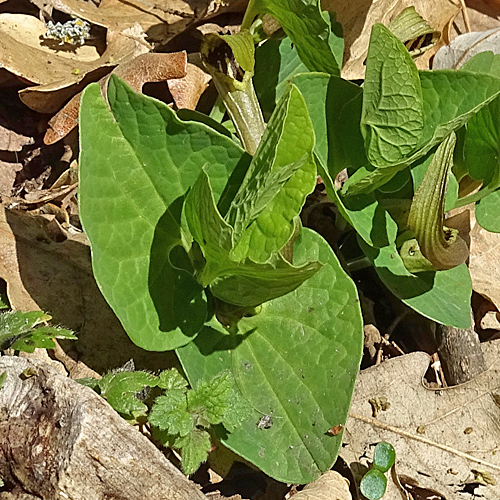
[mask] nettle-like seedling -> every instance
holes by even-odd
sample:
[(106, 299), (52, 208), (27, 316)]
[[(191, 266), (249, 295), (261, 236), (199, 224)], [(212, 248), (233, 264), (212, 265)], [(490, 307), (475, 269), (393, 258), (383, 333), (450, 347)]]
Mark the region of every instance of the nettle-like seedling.
[(387, 486), (387, 480), (385, 473), (394, 465), (396, 456), (394, 448), (390, 443), (385, 442), (381, 442), (376, 445), (374, 453), (372, 468), (365, 474), (361, 480), (359, 485), (361, 493), (369, 500), (379, 500), (385, 493)]
[(188, 383), (176, 369), (170, 369), (161, 372), (158, 376), (142, 371), (116, 371), (108, 373), (101, 379), (88, 378), (77, 380), (82, 384), (92, 388), (108, 401), (112, 407), (131, 423), (144, 425), (148, 423), (156, 440), (169, 447), (175, 448), (181, 452), (183, 472), (191, 474), (197, 470), (201, 462), (205, 461), (212, 446), (211, 438), (212, 426), (221, 424), (226, 431), (230, 432), (239, 427), (249, 411), (245, 401), (239, 394), (229, 371), (222, 372), (209, 380), (202, 380), (195, 389), (188, 389)]
[(72, 331), (60, 327), (48, 326), (47, 323), (51, 318), (51, 316), (41, 311), (24, 312), (18, 311), (8, 311), (0, 314), (0, 351), (11, 348), (15, 351), (22, 351), (31, 353), (37, 348), (53, 349), (55, 346), (54, 339), (69, 339), (74, 340), (77, 338)]

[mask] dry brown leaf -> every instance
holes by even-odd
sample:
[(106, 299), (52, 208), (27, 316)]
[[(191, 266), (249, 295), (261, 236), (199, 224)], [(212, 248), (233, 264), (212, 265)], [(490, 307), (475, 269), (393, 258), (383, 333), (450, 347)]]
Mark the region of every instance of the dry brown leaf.
[(365, 68), (363, 63), (366, 58), (372, 25), (379, 22), (386, 25), (403, 10), (407, 7), (414, 6), (418, 13), (437, 31), (442, 31), (447, 22), (456, 16), (460, 9), (460, 4), (458, 0), (443, 0), (436, 4), (435, 0), (381, 0), (377, 1), (367, 0), (350, 1), (340, 0), (322, 0), (322, 7), (337, 13), (337, 20), (342, 24), (345, 38), (344, 64), (342, 70), (342, 76), (347, 79), (364, 79)]
[(480, 323), (480, 327), (482, 330), (486, 330), (490, 329), (495, 330), (500, 330), (500, 313), (496, 311), (488, 311), (482, 318)]
[[(423, 385), (422, 378), (429, 365), (429, 356), (421, 351), (394, 358), (379, 365), (361, 372), (356, 387), (349, 419), (347, 423), (341, 455), (358, 478), (366, 471), (373, 456), (374, 445), (382, 440), (392, 444), (396, 451), (396, 466), (398, 473), (417, 480), (420, 487), (435, 489), (448, 500), (472, 499), (471, 495), (464, 492), (464, 485), (474, 480), (474, 470), (484, 470), (491, 474), (493, 479), (500, 483), (500, 421), (500, 341), (482, 344), (489, 369), (475, 379), (465, 384), (440, 390), (430, 390)], [(484, 500), (498, 499), (498, 489), (491, 486), (478, 486), (474, 493)], [(401, 490), (389, 479), (389, 488), (383, 500), (401, 500)], [(385, 411), (380, 411), (373, 419), (371, 402), (377, 398), (387, 400)]]
[(100, 373), (121, 366), (133, 357), (137, 367), (155, 370), (169, 366), (172, 360), (168, 353), (151, 353), (137, 347), (131, 342), (99, 291), (92, 274), (89, 245), (84, 234), (79, 231), (64, 231), (53, 215), (33, 216), (22, 212), (8, 211), (0, 204), (0, 278), (6, 281), (8, 297), (13, 309), (26, 311), (41, 309), (51, 314), (54, 323), (73, 329), (78, 334), (78, 341), (73, 341), (69, 344), (74, 358)]
[[(493, 0), (467, 0), (467, 14), (470, 21), (471, 31), (476, 32), (484, 31), (500, 27), (500, 2)], [(458, 15), (451, 27), (451, 39), (452, 39), (459, 35), (463, 34), (467, 31), (464, 24), (464, 19), (462, 15)]]
[(211, 76), (194, 64), (188, 63), (186, 75), (182, 78), (174, 79), (167, 81), (168, 88), (178, 109), (187, 109), (194, 110), (196, 107), (201, 96), (208, 86)]
[(141, 53), (149, 51), (149, 47), (140, 44), (140, 42), (126, 34), (110, 31), (108, 32), (106, 49), (100, 57), (94, 47), (84, 46), (69, 52), (63, 50), (55, 43), (47, 42), (42, 36), (46, 31), (44, 23), (33, 16), (18, 14), (0, 14), (0, 66), (23, 80), (38, 86), (21, 90), (20, 96), (24, 103), (36, 111), (43, 113), (51, 113), (57, 111), (65, 101), (81, 89), (82, 85), (99, 78), (119, 63), (128, 60)]
[[(174, 78), (181, 78), (186, 75), (187, 57), (186, 52), (177, 52), (175, 53), (154, 53), (143, 54), (130, 61), (117, 66), (112, 72), (124, 80), (135, 90), (140, 92), (144, 84), (148, 82), (159, 82)], [(44, 138), (44, 143), (48, 145), (55, 143), (64, 137), (78, 125), (78, 116), (81, 96), (81, 92), (71, 99), (48, 123), (48, 128)], [(109, 78), (109, 74), (100, 80), (101, 87), (104, 88)]]
[(349, 489), (349, 482), (337, 472), (331, 470), (324, 473), (323, 475), (313, 482), (309, 484), (300, 492), (293, 496), (293, 499), (298, 500), (351, 500), (352, 498)]
[(80, 0), (47, 0), (46, 3), (58, 10), (87, 20), (94, 24), (106, 27), (118, 27), (124, 29), (135, 24), (136, 22), (140, 24), (150, 40), (164, 44), (183, 31), (189, 26), (204, 19), (228, 12), (244, 12), (246, 5), (246, 0), (186, 0), (102, 0), (98, 8), (91, 3)]
[[(42, 84), (35, 87), (29, 87), (20, 91), (19, 95), (22, 101), (32, 109), (41, 113), (54, 113), (61, 109), (64, 103), (81, 91), (90, 83), (98, 80), (110, 72), (112, 68), (122, 63), (130, 61), (138, 55), (149, 52), (150, 47), (135, 34), (137, 30), (132, 33), (108, 30), (106, 50), (96, 61), (69, 65), (70, 61), (64, 61), (64, 68), (59, 68), (52, 77)], [(52, 70), (60, 64), (53, 56), (40, 64), (40, 60), (36, 64), (36, 73), (43, 72), (45, 66), (49, 66)], [(34, 60), (39, 54), (33, 54)], [(79, 74), (73, 74), (76, 69)]]
[(470, 274), (471, 274), (473, 290), (488, 299), (500, 310), (500, 234), (496, 233), (490, 232), (480, 226), (474, 219), (472, 222), (472, 228), (470, 233), (471, 241), (469, 265)]
[(10, 196), (18, 173), (23, 169), (23, 164), (19, 157), (19, 153), (27, 146), (34, 144), (34, 137), (22, 134), (12, 129), (15, 121), (12, 116), (6, 116), (5, 120), (3, 114), (0, 117), (0, 150), (1, 154), (0, 163), (0, 195), (6, 196)]

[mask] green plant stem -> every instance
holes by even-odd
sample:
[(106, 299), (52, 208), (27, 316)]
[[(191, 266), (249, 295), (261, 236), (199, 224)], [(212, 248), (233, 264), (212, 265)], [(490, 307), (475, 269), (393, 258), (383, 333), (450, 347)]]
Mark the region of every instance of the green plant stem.
[(219, 95), (222, 100), (233, 123), (244, 148), (249, 154), (254, 155), (265, 129), (265, 124), (260, 106), (251, 80), (247, 83), (246, 88), (242, 90), (231, 88), (230, 84), (222, 79), (214, 72), (212, 72), (212, 77)]
[(366, 256), (362, 256), (354, 259), (344, 261), (347, 267), (347, 268), (350, 273), (364, 269), (372, 266), (372, 264), (370, 260)]
[(495, 190), (484, 188), (479, 191), (470, 195), (464, 197), (457, 200), (453, 208), (457, 208), (465, 206), (471, 203), (475, 203), (481, 200), (493, 192)]
[(241, 26), (241, 30), (246, 29), (250, 29), (253, 22), (256, 16), (258, 15), (259, 11), (256, 4), (258, 3), (254, 0), (250, 0), (249, 2), (243, 18)]

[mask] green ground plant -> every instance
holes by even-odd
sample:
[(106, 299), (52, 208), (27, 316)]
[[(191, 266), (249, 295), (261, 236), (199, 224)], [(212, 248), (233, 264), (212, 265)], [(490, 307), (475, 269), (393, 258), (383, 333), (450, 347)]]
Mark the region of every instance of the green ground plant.
[(396, 456), (395, 450), (391, 444), (386, 442), (379, 442), (375, 448), (372, 466), (368, 472), (363, 476), (360, 482), (360, 492), (369, 500), (379, 500), (385, 493), (387, 486), (387, 480), (385, 473), (394, 465)]
[[(109, 80), (106, 103), (97, 84), (89, 85), (83, 94), (80, 115), (80, 218), (91, 245), (96, 281), (133, 342), (147, 350), (175, 350), (193, 391), (221, 373), (231, 373), (238, 396), (248, 404), (248, 412), (238, 427), (214, 426), (212, 437), (280, 481), (306, 484), (333, 465), (343, 434), (332, 436), (327, 430), (346, 421), (362, 351), (362, 320), (356, 287), (325, 239), (300, 224), (299, 214), (319, 172), (338, 211), (338, 225), (358, 235), (358, 254), (342, 256), (348, 262), (363, 256), (394, 295), (422, 315), (440, 323), (461, 328), (469, 327), (471, 286), (464, 240), (444, 215), (450, 209), (475, 201), (477, 221), (489, 230), (498, 230), (500, 171), (498, 156), (500, 73), (497, 57), (478, 55), (461, 70), (418, 71), (398, 26), (397, 36), (380, 23), (373, 27), (363, 86), (340, 78), (343, 42), (335, 16), (321, 12), (318, 0), (251, 0), (239, 35), (207, 35), (201, 52), (238, 137), (213, 118), (224, 114), (176, 113), (163, 103), (135, 92), (114, 75)], [(261, 24), (265, 15), (274, 17), (282, 28), (268, 37)], [(349, 178), (341, 188), (334, 181), (344, 170)], [(259, 425), (263, 415), (273, 417), (271, 426)], [(460, 195), (478, 184), (482, 189), (468, 196)]]
[(54, 339), (68, 339), (73, 340), (77, 338), (72, 331), (63, 328), (46, 325), (52, 317), (42, 311), (32, 311), (28, 312), (16, 311), (7, 311), (0, 314), (0, 352), (9, 349), (31, 353), (37, 348), (53, 349), (55, 346)]
[(169, 369), (155, 375), (142, 371), (117, 370), (106, 374), (100, 379), (89, 378), (77, 380), (82, 384), (92, 388), (108, 401), (113, 408), (132, 424), (149, 424), (153, 437), (163, 445), (180, 451), (182, 455), (182, 469), (187, 474), (192, 474), (197, 470), (201, 462), (205, 461), (212, 446), (211, 436), (214, 432), (213, 426), (218, 425), (227, 432), (231, 432), (239, 426), (249, 411), (245, 400), (240, 397), (236, 388), (233, 377), (229, 371), (222, 372), (208, 380), (201, 381), (195, 389), (188, 389), (186, 379), (175, 369)]

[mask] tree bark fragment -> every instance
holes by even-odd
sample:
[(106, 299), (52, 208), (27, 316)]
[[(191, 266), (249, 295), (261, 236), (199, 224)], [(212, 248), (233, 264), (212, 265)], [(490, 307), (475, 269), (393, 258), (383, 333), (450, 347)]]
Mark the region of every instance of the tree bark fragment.
[(143, 500), (149, 498), (156, 500), (206, 500), (205, 495), (165, 458), (163, 454), (143, 435), (119, 416), (104, 400), (93, 391), (62, 375), (46, 364), (24, 358), (4, 356), (0, 358), (0, 373), (7, 372), (7, 377), (0, 391), (0, 476), (5, 482), (7, 491), (0, 493), (0, 500), (27, 500), (32, 498), (52, 500)]

